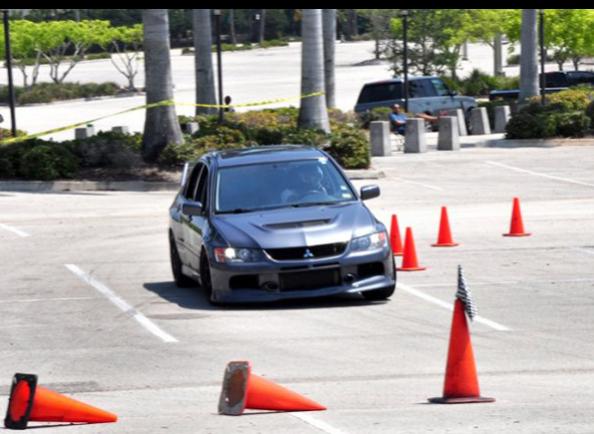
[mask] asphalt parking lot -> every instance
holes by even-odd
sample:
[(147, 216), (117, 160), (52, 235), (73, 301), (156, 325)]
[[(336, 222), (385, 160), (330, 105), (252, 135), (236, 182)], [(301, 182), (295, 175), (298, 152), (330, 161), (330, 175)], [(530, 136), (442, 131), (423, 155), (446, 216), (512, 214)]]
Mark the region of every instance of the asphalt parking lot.
[[(367, 302), (357, 296), (267, 306), (224, 308), (210, 306), (198, 289), (177, 289), (171, 280), (167, 242), (167, 210), (174, 192), (72, 192), (56, 194), (0, 193), (0, 395), (0, 413), (5, 413), (10, 382), (15, 371), (38, 374), (40, 384), (119, 415), (116, 424), (48, 427), (42, 432), (119, 433), (169, 432), (174, 433), (302, 433), (537, 432), (592, 433), (592, 403), (594, 399), (594, 348), (592, 341), (594, 311), (594, 155), (590, 146), (544, 149), (464, 149), (458, 153), (434, 152), (374, 159), (374, 165), (388, 175), (378, 181), (383, 195), (368, 202), (377, 217), (389, 225), (391, 214), (397, 212), (402, 232), (407, 225), (413, 228), (419, 261), (427, 271), (398, 274), (399, 288), (389, 302)], [(462, 265), (481, 318), (470, 326), (482, 395), (497, 398), (492, 404), (447, 406), (427, 404), (427, 398), (442, 394), (447, 350), (458, 264)], [(301, 413), (252, 412), (239, 417), (219, 416), (216, 411), (224, 367), (230, 360), (251, 360), (255, 372), (328, 406), (328, 411)], [(460, 247), (434, 249), (441, 205), (447, 205), (453, 235)], [(520, 197), (525, 227), (533, 236), (522, 238), (501, 237), (509, 228), (512, 198)]]

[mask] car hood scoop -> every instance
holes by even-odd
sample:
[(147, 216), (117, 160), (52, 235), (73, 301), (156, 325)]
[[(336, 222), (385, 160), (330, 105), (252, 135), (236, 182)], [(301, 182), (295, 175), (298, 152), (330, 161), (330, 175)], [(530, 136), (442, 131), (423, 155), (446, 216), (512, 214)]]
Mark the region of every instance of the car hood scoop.
[(213, 223), (219, 233), (232, 247), (250, 247), (267, 249), (312, 246), (334, 243), (342, 243), (350, 241), (353, 237), (365, 235), (375, 231), (376, 223), (374, 218), (364, 205), (359, 202), (352, 202), (347, 204), (297, 208), (287, 208), (242, 214), (221, 215), (213, 219)]
[(287, 229), (304, 228), (316, 226), (326, 225), (330, 223), (331, 219), (316, 219), (318, 220), (294, 221), (290, 222), (272, 223), (263, 225), (264, 228), (269, 229)]

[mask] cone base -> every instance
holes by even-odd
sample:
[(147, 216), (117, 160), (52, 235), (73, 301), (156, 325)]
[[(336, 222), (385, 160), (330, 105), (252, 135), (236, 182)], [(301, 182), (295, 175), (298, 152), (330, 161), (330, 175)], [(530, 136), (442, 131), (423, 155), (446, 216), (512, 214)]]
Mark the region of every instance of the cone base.
[(508, 237), (520, 237), (529, 236), (532, 234), (530, 233), (506, 233), (501, 235)]
[(413, 267), (401, 268), (397, 267), (397, 271), (420, 271), (425, 270), (428, 268), (426, 267)]
[(393, 256), (398, 257), (399, 257), (403, 256), (403, 252), (399, 252), (397, 253), (393, 253)]
[(458, 243), (434, 243), (436, 244), (431, 244), (432, 247), (452, 247), (457, 246), (460, 244)]
[(431, 403), (440, 404), (453, 404), (476, 403), (484, 403), (495, 402), (495, 398), (476, 396), (478, 397), (454, 397), (450, 398), (444, 397), (438, 397), (430, 398), (427, 400)]

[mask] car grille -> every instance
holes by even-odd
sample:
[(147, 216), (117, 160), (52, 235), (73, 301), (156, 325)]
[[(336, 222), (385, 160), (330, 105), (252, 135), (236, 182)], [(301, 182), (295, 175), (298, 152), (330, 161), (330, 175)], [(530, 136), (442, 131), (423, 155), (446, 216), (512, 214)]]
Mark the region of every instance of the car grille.
[(328, 287), (337, 286), (341, 284), (340, 271), (338, 268), (330, 268), (332, 269), (317, 270), (298, 272), (281, 273), (279, 277), (281, 291), (313, 290)]
[[(265, 249), (266, 253), (272, 258), (276, 260), (296, 260), (320, 258), (335, 256), (342, 254), (346, 248), (347, 243), (331, 243), (333, 244), (328, 244), (306, 247), (271, 249)], [(306, 255), (307, 250), (309, 250), (313, 256)]]

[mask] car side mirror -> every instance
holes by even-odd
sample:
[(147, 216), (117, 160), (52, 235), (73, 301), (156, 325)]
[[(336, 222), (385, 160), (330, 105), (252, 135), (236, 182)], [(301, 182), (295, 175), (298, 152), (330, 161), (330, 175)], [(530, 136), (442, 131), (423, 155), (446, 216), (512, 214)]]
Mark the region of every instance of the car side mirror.
[(379, 196), (380, 194), (380, 190), (379, 186), (375, 185), (369, 185), (361, 187), (360, 192), (360, 196), (361, 200), (366, 200), (374, 198)]
[(183, 202), (182, 207), (182, 213), (190, 216), (199, 215), (201, 214), (203, 210), (203, 206), (201, 202), (195, 201), (187, 200)]
[(451, 97), (457, 96), (458, 94), (458, 92), (456, 91), (450, 91), (449, 94)]

